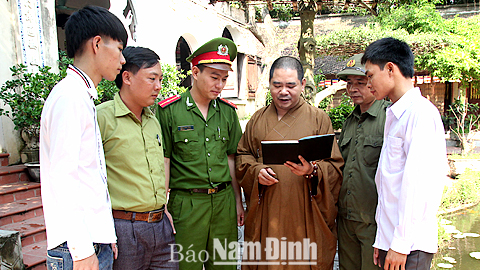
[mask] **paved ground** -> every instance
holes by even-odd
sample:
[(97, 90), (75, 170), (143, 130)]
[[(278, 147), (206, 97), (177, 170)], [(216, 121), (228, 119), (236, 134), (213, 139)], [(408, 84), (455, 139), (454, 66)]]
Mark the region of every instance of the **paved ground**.
[[(240, 254), (244, 253), (243, 252), (243, 234), (244, 226), (240, 226), (242, 227), (238, 227), (238, 242), (240, 246)], [(334, 264), (333, 270), (339, 270), (338, 257), (338, 253), (335, 255)], [(237, 269), (239, 270), (241, 269), (241, 265), (240, 264), (241, 260), (239, 260), (239, 265), (238, 263)], [(244, 203), (244, 208), (245, 206), (245, 201)]]
[[(461, 151), (460, 147), (447, 146), (447, 154), (460, 154), (461, 152)], [(473, 153), (480, 153), (480, 146), (478, 146), (473, 149)]]

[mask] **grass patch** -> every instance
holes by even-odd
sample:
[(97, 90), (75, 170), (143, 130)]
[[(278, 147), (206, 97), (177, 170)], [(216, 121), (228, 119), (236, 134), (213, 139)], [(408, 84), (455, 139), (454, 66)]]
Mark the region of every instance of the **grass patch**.
[(440, 209), (446, 211), (446, 210), (477, 202), (480, 200), (480, 171), (474, 171), (467, 169), (466, 171), (458, 176), (457, 179), (452, 180), (451, 184), (445, 188)]

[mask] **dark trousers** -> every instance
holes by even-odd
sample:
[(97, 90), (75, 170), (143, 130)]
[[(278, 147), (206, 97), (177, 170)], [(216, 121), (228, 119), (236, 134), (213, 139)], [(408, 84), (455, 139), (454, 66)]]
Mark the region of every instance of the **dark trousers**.
[(374, 242), (377, 225), (374, 223), (366, 223), (348, 220), (338, 216), (337, 224), (338, 232), (338, 244), (339, 266), (340, 270), (375, 270), (379, 268), (373, 263), (373, 253), (374, 249), (372, 246)]
[[(432, 259), (434, 254), (418, 250), (417, 250), (410, 252), (410, 253), (407, 257), (405, 268), (405, 270), (426, 270), (430, 269)], [(387, 251), (381, 250), (379, 248), (379, 256), (380, 262), (382, 266), (382, 270), (385, 263), (385, 259), (387, 254)]]
[(118, 219), (114, 219), (118, 246), (118, 258), (114, 261), (113, 270), (133, 270), (156, 269), (178, 269), (178, 265), (177, 258), (172, 258), (171, 245), (175, 244), (173, 230), (169, 220), (165, 214), (161, 221), (154, 223), (150, 223), (142, 221), (137, 221), (133, 222), (129, 220)]

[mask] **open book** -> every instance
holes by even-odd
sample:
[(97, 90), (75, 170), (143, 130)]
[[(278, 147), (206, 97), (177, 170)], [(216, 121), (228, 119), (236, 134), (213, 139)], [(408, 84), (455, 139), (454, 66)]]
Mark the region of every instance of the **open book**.
[(270, 141), (261, 141), (262, 148), (263, 162), (265, 164), (282, 164), (287, 161), (291, 161), (297, 163), (301, 163), (297, 156), (300, 155), (309, 161), (319, 160), (332, 157), (331, 156), (332, 147), (335, 136), (334, 134), (326, 134), (322, 135), (317, 135), (309, 136), (296, 140)]

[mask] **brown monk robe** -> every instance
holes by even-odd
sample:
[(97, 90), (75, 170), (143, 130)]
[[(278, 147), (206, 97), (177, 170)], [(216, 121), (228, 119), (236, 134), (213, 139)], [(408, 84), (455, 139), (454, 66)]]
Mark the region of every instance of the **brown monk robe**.
[[(280, 242), (284, 240), (290, 242), (303, 242), (306, 237), (317, 245), (317, 260), (304, 260), (303, 249), (301, 253), (302, 262), (308, 261), (313, 265), (295, 265), (289, 264), (292, 260), (286, 260), (278, 259), (279, 265), (246, 265), (244, 263), (255, 264), (255, 261), (248, 260), (245, 247), (243, 257), (243, 269), (332, 269), (336, 248), (336, 229), (337, 201), (342, 179), (340, 167), (344, 164), (336, 142), (334, 142), (331, 159), (316, 162), (319, 168), (318, 175), (318, 185), (316, 189), (317, 195), (311, 196), (312, 181), (291, 172), (289, 168), (284, 165), (264, 165), (262, 161), (261, 140), (286, 140), (299, 139), (306, 136), (333, 133), (331, 122), (326, 113), (321, 110), (310, 105), (300, 98), (298, 104), (289, 110), (279, 122), (274, 103), (257, 111), (248, 123), (245, 131), (238, 145), (236, 162), (237, 180), (244, 190), (247, 204), (247, 208), (245, 224), (245, 241), (260, 241), (262, 250), (261, 259), (263, 263), (267, 262), (265, 248), (266, 237), (274, 237)], [(263, 186), (258, 183), (258, 177), (260, 169), (271, 167), (276, 174), (279, 182), (269, 186)], [(288, 257), (295, 255), (281, 249), (279, 253), (286, 252)], [(288, 263), (283, 266), (282, 262)]]

